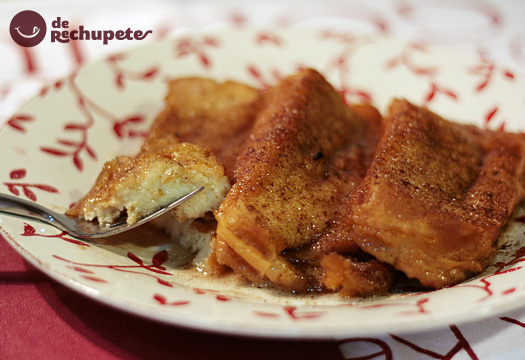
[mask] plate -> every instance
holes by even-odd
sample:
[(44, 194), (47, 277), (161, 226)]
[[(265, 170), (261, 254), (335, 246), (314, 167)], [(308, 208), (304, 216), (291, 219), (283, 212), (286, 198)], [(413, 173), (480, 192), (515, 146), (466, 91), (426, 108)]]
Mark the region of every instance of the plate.
[[(282, 31), (215, 29), (179, 32), (172, 38), (127, 52), (113, 55), (43, 88), (38, 95), (11, 117), (0, 135), (1, 166), (0, 183), (1, 190), (63, 212), (91, 187), (104, 162), (119, 154), (132, 154), (137, 151), (149, 126), (162, 107), (168, 79), (190, 76), (210, 77), (219, 80), (231, 79), (264, 88), (301, 68), (312, 67), (322, 72), (349, 102), (371, 102), (383, 112), (393, 97), (404, 97), (456, 121), (473, 123), (485, 128), (525, 131), (525, 79), (483, 58), (377, 36), (354, 36), (350, 33), (303, 28), (289, 28)], [(128, 235), (112, 241), (84, 242), (74, 239), (45, 224), (0, 214), (1, 231), (9, 243), (24, 257), (42, 271), (63, 284), (91, 298), (125, 311), (169, 324), (222, 333), (258, 337), (327, 339), (387, 332), (406, 333), (480, 319), (519, 307), (525, 303), (524, 210), (520, 208), (501, 238), (506, 243), (495, 260), (481, 275), (453, 287), (431, 292), (397, 290), (387, 296), (364, 299), (343, 299), (336, 295), (306, 296), (282, 294), (229, 279), (210, 280), (197, 271), (181, 268), (177, 247), (156, 233)]]

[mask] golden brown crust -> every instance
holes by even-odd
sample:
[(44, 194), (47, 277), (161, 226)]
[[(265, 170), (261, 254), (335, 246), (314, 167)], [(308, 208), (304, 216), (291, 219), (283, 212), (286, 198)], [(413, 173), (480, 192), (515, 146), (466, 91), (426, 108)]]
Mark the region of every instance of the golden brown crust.
[(150, 130), (146, 145), (153, 139), (168, 137), (174, 137), (181, 141), (188, 142), (207, 147), (224, 167), (229, 178), (232, 178), (235, 159), (253, 124), (260, 96), (260, 92), (252, 87), (231, 81), (219, 83), (209, 79), (197, 78), (184, 78), (171, 81), (169, 85), (169, 91), (166, 97), (166, 107), (159, 115)]
[[(359, 141), (366, 132), (366, 123), (357, 113), (347, 107), (338, 93), (315, 70), (306, 70), (282, 81), (264, 94), (263, 109), (259, 112), (251, 134), (237, 160), (234, 174), (236, 182), (216, 214), (218, 220), (217, 237), (219, 242), (224, 242), (256, 271), (259, 277), (284, 289), (304, 292), (309, 286), (311, 281), (302, 269), (294, 265), (281, 254), (283, 250), (303, 246), (322, 236), (330, 227), (342, 208), (342, 203), (357, 184), (366, 171), (365, 157), (366, 149)], [(218, 251), (217, 256), (219, 261), (228, 262), (227, 258)], [(235, 264), (228, 263), (231, 267), (243, 269)]]
[(419, 279), (422, 284), (437, 288), (457, 283), (481, 271), (492, 260), (496, 250), (496, 243), (500, 230), (523, 195), (523, 185), (520, 180), (525, 168), (525, 141), (522, 135), (485, 131), (473, 127), (451, 123), (428, 111), (401, 100), (395, 100), (390, 107), (389, 115), (385, 119), (385, 132), (369, 170), (353, 199), (351, 222), (354, 230), (356, 243), (366, 252), (404, 272), (410, 277)]
[(314, 263), (318, 267), (318, 261), (328, 254), (334, 252), (342, 254), (347, 253), (355, 253), (360, 251), (359, 247), (352, 241), (351, 231), (352, 227), (348, 220), (351, 213), (351, 199), (355, 189), (362, 179), (369, 167), (375, 152), (376, 147), (382, 133), (382, 118), (377, 109), (370, 105), (350, 105), (351, 109), (361, 116), (362, 120), (363, 130), (349, 149), (340, 151), (337, 160), (333, 161), (340, 170), (330, 170), (337, 173), (341, 189), (338, 195), (340, 199), (340, 208), (331, 220), (331, 224), (323, 234), (304, 246), (287, 252), (286, 256), (293, 261)]
[(97, 199), (97, 201), (108, 203), (110, 198), (114, 197), (114, 188), (106, 185), (118, 181), (121, 174), (130, 170), (133, 166), (132, 158), (125, 156), (119, 156), (114, 159), (105, 163), (93, 186), (88, 193), (66, 212), (67, 215), (73, 217), (83, 217), (87, 203), (91, 199)]

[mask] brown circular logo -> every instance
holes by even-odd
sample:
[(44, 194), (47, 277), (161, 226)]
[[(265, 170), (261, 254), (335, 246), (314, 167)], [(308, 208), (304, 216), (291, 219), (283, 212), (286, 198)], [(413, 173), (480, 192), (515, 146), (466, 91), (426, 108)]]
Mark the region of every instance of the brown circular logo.
[(28, 10), (20, 12), (14, 16), (10, 24), (10, 34), (13, 40), (19, 45), (25, 47), (32, 47), (40, 43), (45, 37), (47, 28), (45, 21), (41, 15), (34, 11)]

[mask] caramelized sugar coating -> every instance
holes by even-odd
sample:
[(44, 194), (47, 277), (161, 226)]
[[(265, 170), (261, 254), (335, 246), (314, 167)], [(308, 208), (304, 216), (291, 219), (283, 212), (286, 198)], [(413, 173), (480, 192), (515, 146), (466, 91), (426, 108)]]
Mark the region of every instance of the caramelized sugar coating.
[(166, 107), (157, 118), (151, 128), (146, 143), (152, 140), (168, 137), (174, 137), (183, 142), (188, 142), (207, 147), (217, 158), (219, 162), (225, 167), (227, 176), (232, 179), (235, 160), (240, 148), (246, 139), (253, 124), (258, 107), (260, 92), (254, 88), (235, 82), (229, 81), (219, 83), (209, 79), (199, 78), (184, 78), (171, 81), (169, 85), (169, 91), (166, 97)]
[(222, 167), (211, 152), (195, 144), (170, 142), (163, 138), (149, 142), (135, 158), (121, 156), (106, 163), (89, 193), (66, 213), (71, 216), (84, 218), (88, 220), (98, 219), (100, 224), (113, 223), (125, 210), (128, 216), (127, 223), (132, 224), (163, 206), (204, 185), (204, 190), (174, 209), (171, 214), (178, 223), (201, 217), (207, 212), (215, 210), (223, 199), (229, 189), (229, 182)]
[[(360, 248), (352, 241), (351, 226), (347, 221), (351, 213), (351, 198), (357, 186), (365, 175), (370, 165), (382, 132), (382, 118), (377, 109), (370, 105), (350, 105), (351, 109), (357, 113), (363, 120), (363, 129), (347, 151), (343, 149), (337, 154), (339, 160), (333, 162), (340, 169), (336, 171), (340, 185), (343, 187), (339, 193), (340, 205), (326, 230), (308, 244), (296, 249), (291, 249), (286, 252), (286, 256), (291, 260), (297, 262), (305, 262), (315, 266), (321, 266), (317, 263), (326, 255), (334, 252), (340, 254), (361, 252)], [(344, 165), (340, 162), (344, 158)]]
[(345, 202), (366, 172), (367, 161), (376, 146), (365, 145), (368, 125), (357, 113), (346, 106), (340, 96), (319, 73), (310, 69), (285, 79), (264, 94), (262, 105), (250, 134), (237, 159), (234, 174), (236, 181), (216, 214), (218, 222), (215, 249), (217, 260), (254, 281), (265, 281), (287, 290), (304, 291), (310, 287), (312, 278), (282, 254), (283, 250), (296, 248), (309, 244), (329, 232)]
[(485, 131), (469, 126), (452, 123), (425, 109), (417, 107), (403, 100), (396, 100), (391, 103), (388, 116), (384, 120), (385, 132), (378, 146), (376, 155), (363, 181), (354, 195), (350, 220), (355, 235), (354, 240), (362, 250), (402, 271), (411, 278), (416, 278), (424, 285), (436, 288), (452, 285), (482, 271), (494, 257), (500, 232), (515, 207), (524, 195), (525, 139), (524, 135)]

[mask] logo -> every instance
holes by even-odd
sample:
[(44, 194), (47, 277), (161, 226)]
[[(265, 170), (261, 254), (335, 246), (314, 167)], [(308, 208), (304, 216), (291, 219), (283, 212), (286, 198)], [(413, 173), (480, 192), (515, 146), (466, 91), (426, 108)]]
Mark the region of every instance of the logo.
[(62, 18), (57, 16), (57, 19), (52, 21), (51, 42), (69, 43), (72, 40), (97, 40), (102, 41), (103, 45), (107, 45), (112, 40), (142, 40), (154, 31), (150, 30), (144, 32), (141, 30), (132, 30), (130, 27), (125, 30), (119, 30), (115, 31), (111, 30), (91, 30), (85, 29), (83, 25), (79, 25), (78, 29), (69, 30), (69, 21), (60, 19)]
[[(154, 32), (151, 30), (134, 30), (128, 27), (126, 30), (106, 30), (86, 29), (83, 25), (70, 29), (70, 25), (68, 20), (63, 20), (60, 16), (51, 22), (50, 38), (51, 42), (68, 43), (71, 41), (84, 40), (90, 40), (101, 41), (103, 45), (107, 45), (111, 40), (142, 40)], [(46, 35), (47, 28), (46, 23), (43, 17), (35, 11), (25, 10), (15, 15), (12, 20), (10, 26), (10, 33), (13, 40), (19, 45), (25, 47), (32, 47), (40, 44)]]
[(47, 28), (45, 21), (41, 15), (34, 11), (28, 10), (20, 12), (14, 16), (10, 24), (10, 34), (13, 40), (19, 45), (25, 47), (32, 47), (38, 45), (45, 38)]

